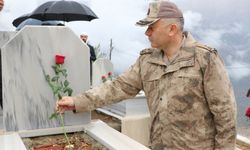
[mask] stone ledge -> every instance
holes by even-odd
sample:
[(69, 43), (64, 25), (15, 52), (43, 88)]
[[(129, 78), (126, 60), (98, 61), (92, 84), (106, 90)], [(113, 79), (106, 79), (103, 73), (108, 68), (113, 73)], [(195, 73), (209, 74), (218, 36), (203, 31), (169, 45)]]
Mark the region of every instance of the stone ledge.
[[(68, 133), (69, 132), (83, 131), (99, 142), (103, 145), (111, 150), (117, 150), (115, 149), (124, 150), (132, 149), (141, 150), (150, 150), (150, 149), (132, 139), (127, 136), (122, 134), (114, 129), (110, 127), (102, 121), (100, 120), (94, 120), (96, 121), (91, 121), (91, 123), (83, 125), (71, 126), (66, 126), (65, 129)], [(15, 134), (22, 137), (33, 137), (37, 136), (50, 135), (62, 133), (62, 128), (51, 128), (47, 129), (43, 129), (19, 131), (18, 134), (14, 133)], [(3, 139), (5, 136), (9, 134), (13, 134), (13, 133), (7, 132), (2, 135)], [(9, 149), (5, 149), (3, 150), (7, 150)], [(11, 150), (15, 150), (17, 149), (13, 149)]]
[(237, 148), (240, 150), (249, 150), (250, 148), (250, 139), (249, 139), (246, 137), (242, 136), (238, 134), (237, 137)]
[(3, 150), (26, 150), (26, 149), (19, 135), (17, 134), (19, 133), (10, 133), (8, 134), (0, 135), (0, 145), (1, 145), (0, 149)]

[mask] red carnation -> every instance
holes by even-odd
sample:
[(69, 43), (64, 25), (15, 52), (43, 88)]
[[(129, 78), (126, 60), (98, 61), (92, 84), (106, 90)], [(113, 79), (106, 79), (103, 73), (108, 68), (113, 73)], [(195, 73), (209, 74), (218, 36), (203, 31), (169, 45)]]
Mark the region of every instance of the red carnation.
[(55, 63), (58, 64), (64, 64), (64, 62), (65, 56), (61, 55), (56, 55), (55, 58)]
[(247, 109), (245, 115), (249, 117), (250, 117), (250, 107), (248, 108)]
[(112, 72), (108, 72), (108, 76), (111, 76), (112, 74)]
[(100, 78), (105, 79), (106, 79), (106, 76), (103, 76)]

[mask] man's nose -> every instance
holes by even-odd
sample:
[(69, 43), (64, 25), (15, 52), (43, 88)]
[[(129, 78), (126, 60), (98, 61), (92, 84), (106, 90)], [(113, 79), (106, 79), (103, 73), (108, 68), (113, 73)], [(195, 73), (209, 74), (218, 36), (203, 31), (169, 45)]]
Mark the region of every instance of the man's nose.
[(148, 27), (146, 31), (145, 30), (145, 35), (148, 36), (150, 36), (152, 32), (151, 31)]

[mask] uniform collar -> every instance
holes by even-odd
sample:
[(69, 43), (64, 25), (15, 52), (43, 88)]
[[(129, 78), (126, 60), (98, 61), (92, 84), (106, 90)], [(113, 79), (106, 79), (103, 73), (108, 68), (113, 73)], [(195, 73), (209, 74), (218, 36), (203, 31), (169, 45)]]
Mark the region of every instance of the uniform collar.
[[(186, 32), (184, 32), (184, 35), (183, 44), (178, 52), (178, 54), (177, 58), (169, 65), (184, 61), (189, 61), (193, 59), (194, 59), (195, 52), (194, 49), (196, 41), (195, 40), (191, 34), (192, 33)], [(152, 54), (151, 54), (149, 59), (148, 60), (149, 63), (160, 65), (166, 66), (166, 64), (163, 59), (163, 52), (159, 49), (155, 49), (157, 50), (154, 50)]]

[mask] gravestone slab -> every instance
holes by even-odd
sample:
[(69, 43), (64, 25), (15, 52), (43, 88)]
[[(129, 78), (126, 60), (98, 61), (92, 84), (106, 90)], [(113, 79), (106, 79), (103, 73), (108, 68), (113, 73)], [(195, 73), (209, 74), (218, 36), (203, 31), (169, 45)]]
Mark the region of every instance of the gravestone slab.
[(102, 76), (108, 77), (108, 73), (110, 72), (113, 73), (113, 66), (112, 62), (108, 59), (102, 58), (100, 58), (96, 60), (93, 64), (93, 68), (92, 81), (93, 79), (92, 83), (93, 87), (98, 85), (102, 83), (103, 83), (102, 80)]
[[(70, 87), (74, 90), (73, 95), (84, 91), (90, 88), (90, 76), (89, 51), (86, 45), (67, 27), (52, 26), (48, 27), (44, 26), (30, 26), (24, 28), (10, 40), (1, 48), (2, 54), (3, 105), (3, 111), (4, 127), (6, 131), (31, 130), (35, 129), (59, 127), (59, 122), (55, 120), (48, 120), (49, 116), (54, 112), (55, 103), (56, 101), (50, 88), (45, 78), (46, 73), (53, 76), (54, 72), (51, 66), (55, 64), (54, 58), (57, 53), (65, 56), (65, 62), (63, 66), (68, 70), (68, 80), (70, 83)], [(65, 113), (65, 125), (76, 125), (88, 123), (90, 122), (90, 113), (81, 113), (76, 115), (71, 112)]]
[[(18, 32), (10, 31), (0, 31), (0, 49), (1, 51), (1, 47), (6, 43), (13, 37), (14, 37), (14, 35)], [(3, 129), (3, 114), (1, 106), (0, 107), (0, 130)], [(2, 96), (0, 93), (0, 104), (2, 104)], [(0, 85), (2, 88), (2, 83), (0, 80)], [(0, 73), (0, 79), (1, 77), (1, 71)], [(1, 88), (0, 88), (1, 91), (3, 89)]]

